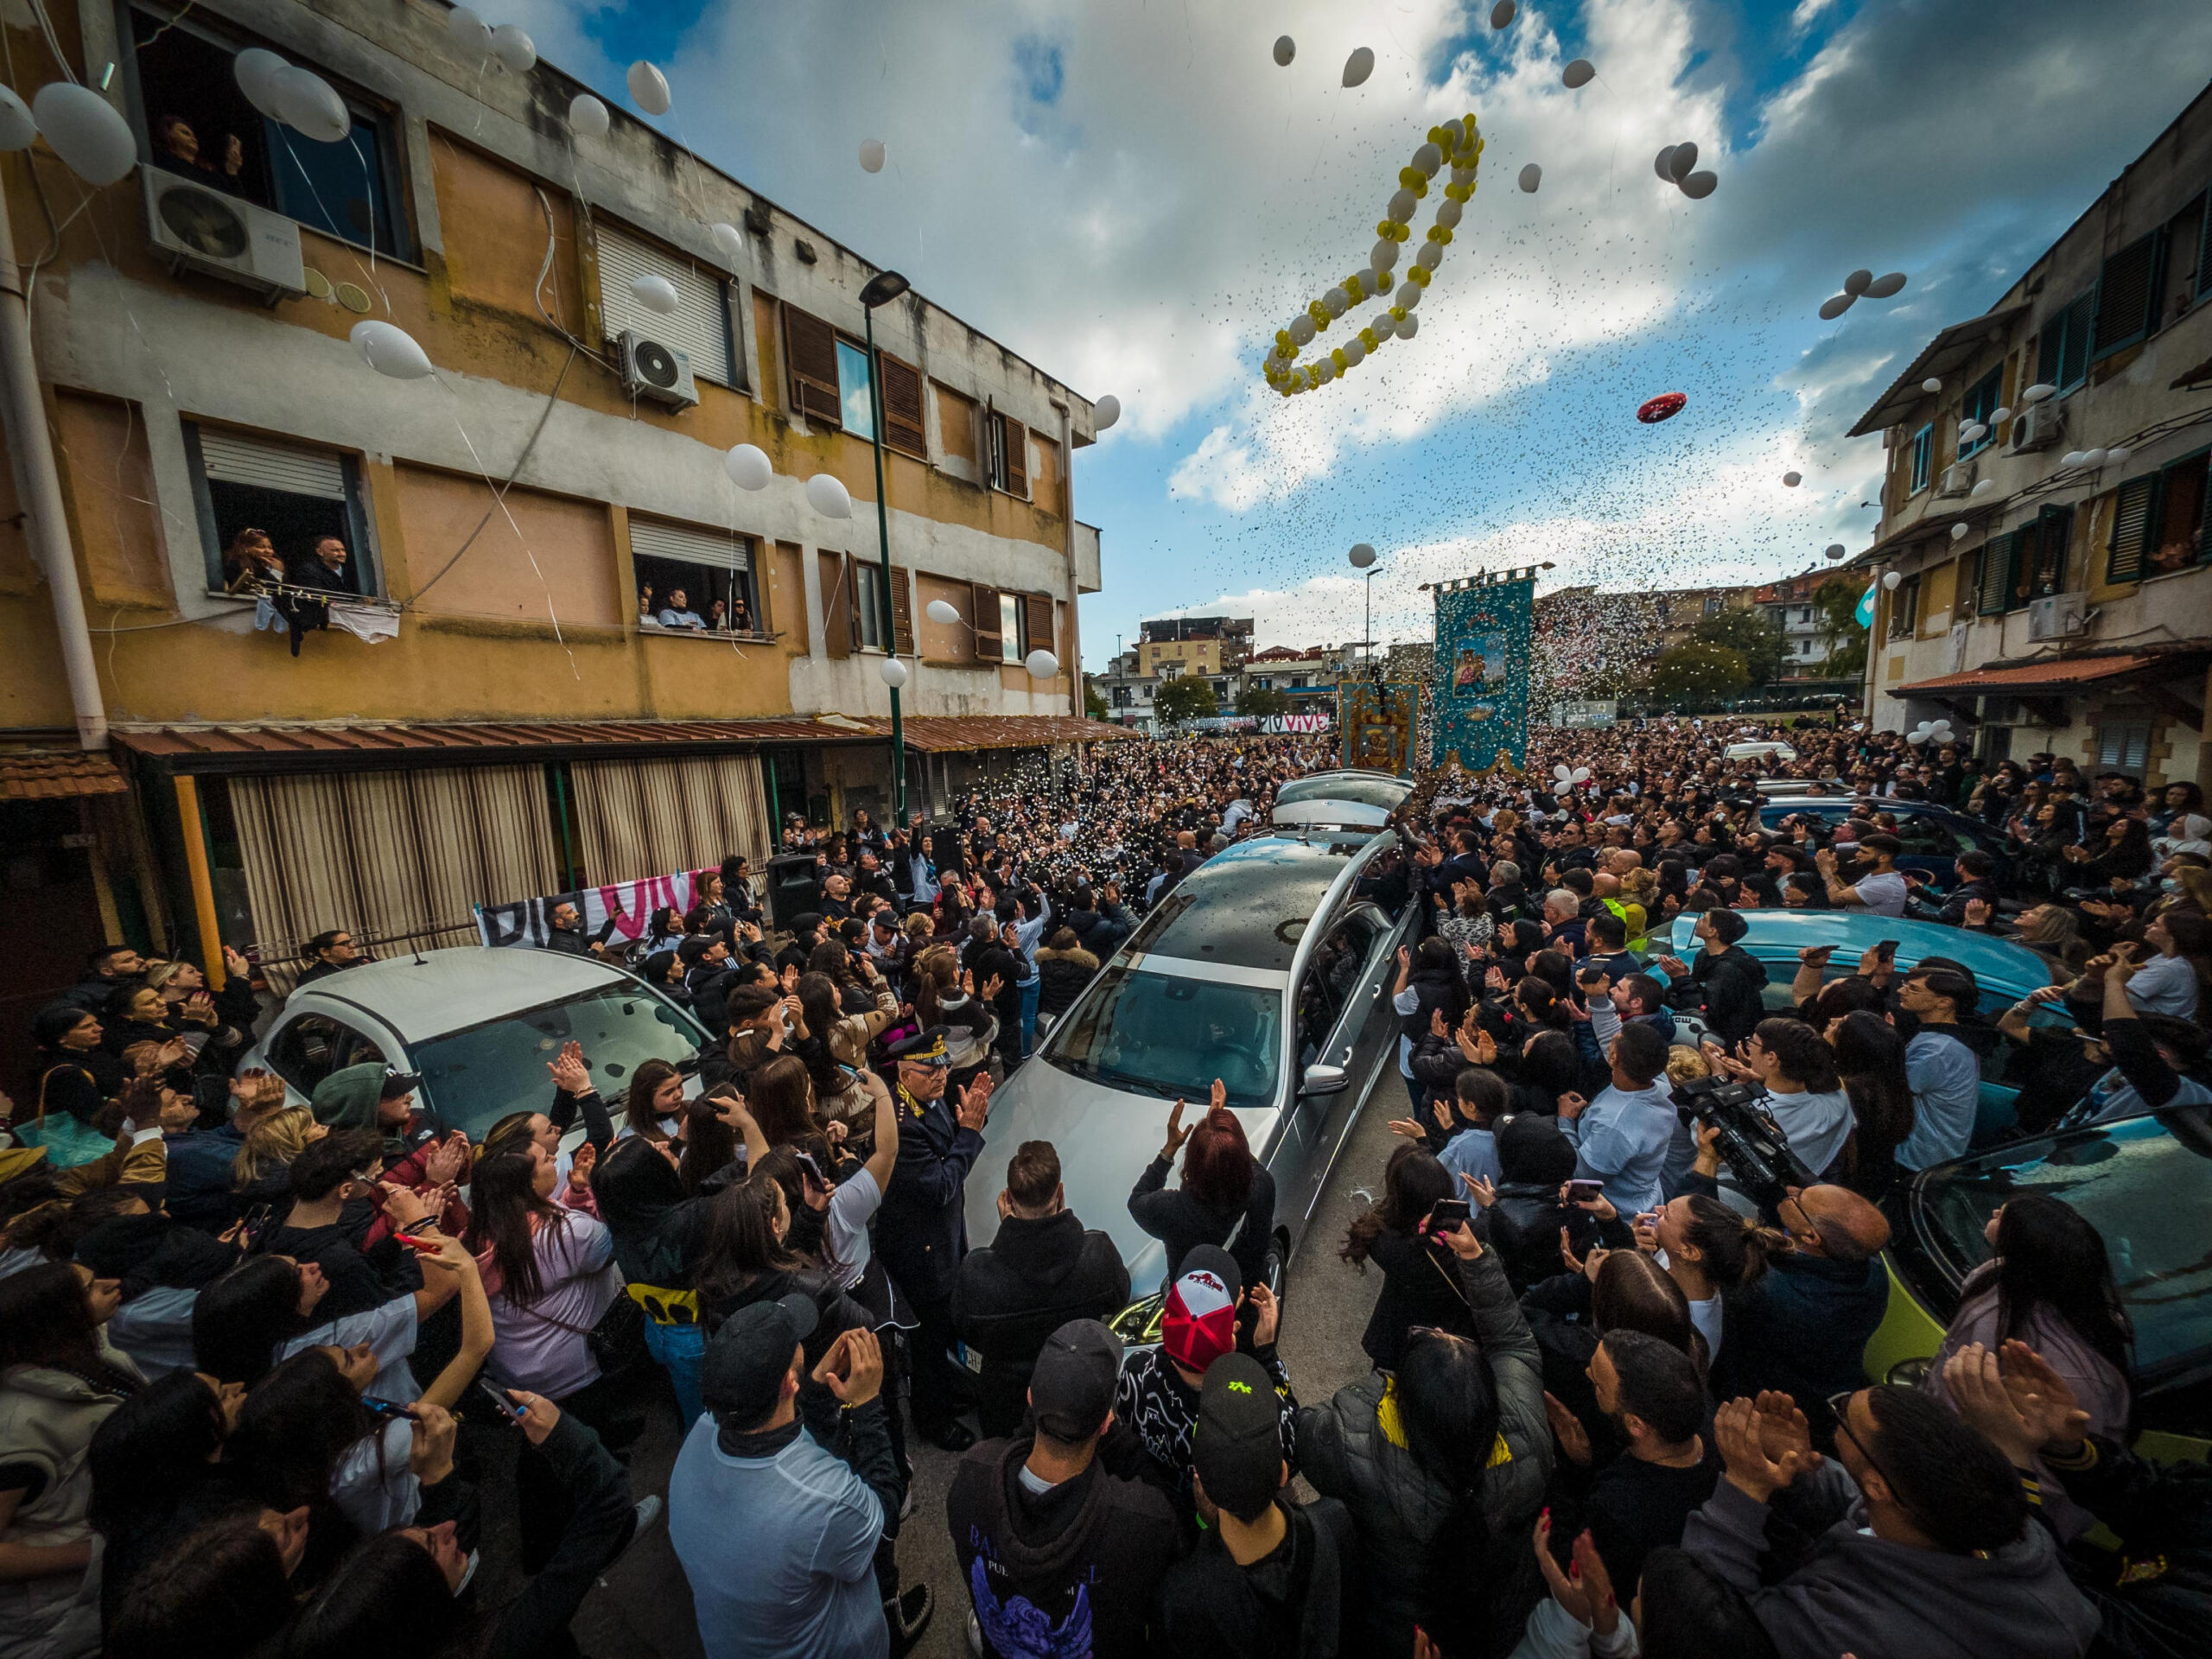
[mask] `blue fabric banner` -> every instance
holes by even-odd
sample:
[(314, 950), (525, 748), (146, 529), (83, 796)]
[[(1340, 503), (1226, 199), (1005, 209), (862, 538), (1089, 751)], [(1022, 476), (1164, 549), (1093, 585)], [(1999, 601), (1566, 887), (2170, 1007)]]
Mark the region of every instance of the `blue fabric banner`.
[(1348, 681), (1339, 686), (1339, 724), (1343, 742), (1343, 765), (1362, 767), (1411, 776), (1415, 765), (1421, 688), (1414, 683)]
[(1431, 765), (1442, 765), (1452, 756), (1468, 772), (1483, 772), (1503, 764), (1518, 770), (1526, 760), (1534, 583), (1533, 576), (1503, 581), (1477, 579), (1439, 585), (1435, 590), (1435, 654)]

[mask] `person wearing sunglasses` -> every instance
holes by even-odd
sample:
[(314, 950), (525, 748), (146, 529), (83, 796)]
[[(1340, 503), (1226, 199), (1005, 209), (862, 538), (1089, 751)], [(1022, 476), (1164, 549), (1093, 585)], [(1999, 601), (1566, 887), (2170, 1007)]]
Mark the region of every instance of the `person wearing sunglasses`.
[[(2005, 1452), (1929, 1397), (1899, 1385), (1840, 1390), (1826, 1402), (1837, 1425), (1837, 1457), (1827, 1460), (1815, 1451), (1805, 1413), (1777, 1392), (1732, 1400), (1715, 1413), (1714, 1434), (1726, 1473), (1713, 1497), (1688, 1518), (1682, 1548), (1745, 1595), (1783, 1659), (1825, 1659), (1838, 1653), (1914, 1655), (1916, 1659), (2081, 1659), (2097, 1630), (2097, 1616), (2070, 1581), (2050, 1531), (2031, 1521), (2028, 1500)], [(1789, 1525), (1812, 1536), (1811, 1548), (1785, 1577), (1762, 1576), (1771, 1507), (1784, 1491)]]

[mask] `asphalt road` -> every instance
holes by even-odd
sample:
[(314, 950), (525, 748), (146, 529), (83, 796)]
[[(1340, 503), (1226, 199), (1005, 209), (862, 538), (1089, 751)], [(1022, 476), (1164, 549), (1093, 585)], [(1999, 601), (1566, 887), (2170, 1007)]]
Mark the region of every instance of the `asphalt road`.
[[(1380, 1281), (1339, 1262), (1336, 1251), (1351, 1221), (1367, 1203), (1357, 1190), (1378, 1188), (1391, 1143), (1387, 1121), (1409, 1110), (1404, 1086), (1393, 1066), (1374, 1089), (1332, 1172), (1288, 1275), (1279, 1346), (1301, 1402), (1319, 1401), (1369, 1370), (1358, 1344)], [(702, 1654), (692, 1620), (690, 1586), (661, 1523), (639, 1537), (588, 1597), (573, 1629), (589, 1659), (693, 1658)], [(936, 1617), (915, 1653), (923, 1659), (959, 1659), (967, 1653), (964, 1636), (968, 1604), (943, 1516), (945, 1491), (957, 1458), (918, 1444), (912, 1513), (903, 1527), (898, 1553), (903, 1582), (928, 1582), (938, 1598)], [(679, 1443), (673, 1403), (658, 1395), (631, 1464), (634, 1491), (665, 1495), (668, 1474)], [(515, 1582), (512, 1517), (493, 1506), (486, 1510), (482, 1573), (493, 1595)], [(487, 1463), (512, 1452), (507, 1441), (486, 1436), (481, 1450)], [(742, 1537), (729, 1540), (733, 1560), (744, 1550)]]

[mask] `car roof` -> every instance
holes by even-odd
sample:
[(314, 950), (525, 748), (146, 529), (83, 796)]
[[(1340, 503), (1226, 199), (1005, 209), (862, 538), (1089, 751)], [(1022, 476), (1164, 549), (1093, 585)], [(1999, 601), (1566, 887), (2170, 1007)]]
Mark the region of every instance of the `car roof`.
[(1412, 781), (1393, 774), (1373, 770), (1346, 768), (1308, 774), (1281, 786), (1275, 798), (1281, 804), (1327, 800), (1351, 802), (1389, 810), (1402, 804), (1413, 791)]
[(293, 1002), (307, 998), (351, 1004), (375, 1016), (410, 1043), (629, 980), (629, 976), (589, 957), (524, 947), (478, 947), (442, 949), (372, 962), (311, 982), (294, 995)]
[[(1748, 931), (1738, 943), (1763, 961), (1792, 961), (1802, 948), (1834, 945), (1833, 966), (1852, 972), (1858, 957), (1878, 941), (1899, 940), (1897, 963), (1907, 970), (1926, 957), (1943, 957), (1963, 963), (1973, 972), (1986, 1007), (1996, 995), (2011, 1003), (2051, 982), (2044, 960), (2024, 947), (1979, 932), (1940, 924), (1880, 916), (1861, 911), (1784, 908), (1741, 910)], [(1697, 947), (1693, 933), (1698, 913), (1686, 912), (1676, 918), (1669, 935), (1673, 953), (1688, 961)]]
[(1374, 837), (1357, 841), (1270, 835), (1240, 842), (1211, 858), (1176, 886), (1129, 943), (1133, 953), (1287, 973), (1304, 931), (1336, 881)]

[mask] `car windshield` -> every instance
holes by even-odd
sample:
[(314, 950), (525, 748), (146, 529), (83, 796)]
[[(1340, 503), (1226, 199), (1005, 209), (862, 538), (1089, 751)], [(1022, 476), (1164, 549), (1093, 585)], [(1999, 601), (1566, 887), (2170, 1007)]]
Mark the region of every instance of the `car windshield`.
[(1960, 1277), (1992, 1254), (1982, 1230), (1993, 1210), (2013, 1196), (2035, 1191), (2064, 1199), (2089, 1221), (2106, 1242), (2117, 1285), (2136, 1329), (2136, 1363), (2142, 1371), (2212, 1348), (2212, 1256), (2207, 1254), (2204, 1217), (2212, 1201), (2212, 1109), (2180, 1107), (2158, 1116), (2125, 1120), (2088, 1135), (2067, 1139), (2037, 1156), (2018, 1160), (1992, 1154), (1929, 1179), (1916, 1192), (1916, 1212), (1944, 1264)]
[(429, 1109), (449, 1127), (465, 1129), (474, 1138), (511, 1111), (543, 1110), (552, 1087), (545, 1068), (568, 1040), (579, 1043), (597, 1088), (613, 1103), (639, 1065), (649, 1059), (664, 1059), (689, 1071), (706, 1035), (683, 1012), (641, 985), (620, 982), (413, 1045), (413, 1060)]
[(1154, 1096), (1204, 1103), (1216, 1077), (1224, 1081), (1230, 1107), (1256, 1109), (1274, 1106), (1281, 1039), (1282, 991), (1116, 966), (1106, 969), (1071, 1018), (1054, 1029), (1041, 1053), (1048, 1063), (1089, 1081)]
[(1389, 810), (1399, 805), (1411, 791), (1409, 785), (1402, 779), (1382, 775), (1370, 776), (1333, 772), (1287, 783), (1276, 793), (1278, 806), (1314, 800), (1347, 801)]

